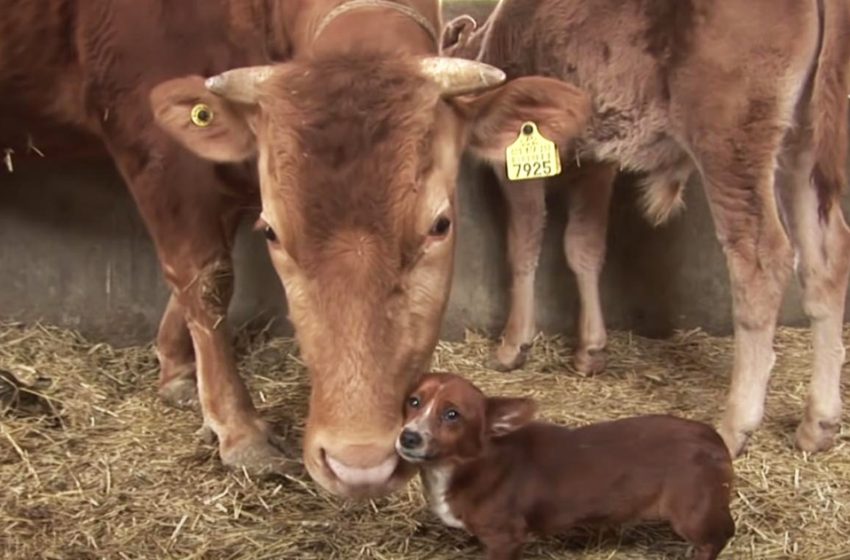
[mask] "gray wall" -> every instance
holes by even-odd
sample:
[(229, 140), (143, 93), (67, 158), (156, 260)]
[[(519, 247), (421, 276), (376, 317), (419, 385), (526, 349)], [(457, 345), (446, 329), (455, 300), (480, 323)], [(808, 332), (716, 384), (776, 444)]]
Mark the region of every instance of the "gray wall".
[[(150, 341), (168, 295), (152, 247), (131, 200), (109, 161), (92, 157), (54, 161), (19, 157), (12, 175), (0, 166), (0, 319), (42, 320), (78, 329), (89, 336), (120, 344)], [(637, 213), (629, 178), (620, 178), (615, 196), (609, 238), (609, 258), (603, 277), (603, 303), (609, 326), (661, 337), (675, 328), (702, 327), (713, 332), (730, 332), (730, 297), (726, 270), (699, 185), (694, 182), (687, 191), (687, 213), (661, 229), (651, 229)], [(443, 333), (447, 339), (462, 336), (464, 328), (483, 329), (497, 335), (506, 317), (507, 282), (501, 200), (491, 175), (468, 161), (460, 176), (462, 214), (455, 281)], [(269, 264), (262, 239), (245, 226), (238, 238), (236, 253), (237, 283), (230, 319), (235, 325), (279, 317), (277, 332), (290, 333), (281, 288)], [(561, 245), (566, 210), (562, 194), (550, 199), (550, 217), (538, 280), (538, 320), (547, 332), (572, 332), (576, 310), (575, 282), (565, 266)], [(462, 0), (444, 0), (445, 19), (467, 12), (483, 22), (493, 2)], [(780, 321), (787, 324), (804, 324), (795, 283), (788, 292)]]
[[(27, 321), (42, 320), (76, 328), (90, 336), (120, 344), (149, 341), (154, 335), (167, 295), (151, 245), (127, 191), (109, 161), (93, 158), (77, 161), (17, 160), (14, 174), (0, 168), (0, 318)], [(629, 329), (652, 336), (663, 336), (675, 328), (701, 327), (720, 333), (730, 331), (730, 299), (726, 269), (700, 187), (696, 181), (687, 188), (687, 213), (664, 228), (651, 229), (637, 212), (630, 177), (618, 180), (609, 236), (609, 257), (603, 277), (604, 306), (610, 327)], [(497, 185), (487, 171), (468, 161), (460, 173), (461, 215), (456, 275), (443, 336), (456, 339), (468, 327), (498, 333), (506, 314), (507, 279), (502, 228), (503, 209)], [(278, 315), (279, 332), (289, 332), (282, 292), (270, 266), (261, 237), (244, 226), (236, 248), (237, 283), (231, 318), (234, 324)], [(565, 264), (560, 244), (567, 207), (560, 192), (550, 197), (550, 217), (538, 280), (538, 309), (540, 325), (548, 332), (572, 332), (576, 309), (575, 283)], [(804, 324), (795, 285), (789, 290), (781, 321), (787, 324)]]

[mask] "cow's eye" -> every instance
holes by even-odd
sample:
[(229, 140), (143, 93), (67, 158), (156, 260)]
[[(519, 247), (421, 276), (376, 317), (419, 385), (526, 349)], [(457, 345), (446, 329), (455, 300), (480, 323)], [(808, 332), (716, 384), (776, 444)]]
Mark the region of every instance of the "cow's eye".
[(418, 397), (412, 396), (408, 399), (408, 405), (412, 408), (419, 408), (420, 404), (420, 401)]
[(444, 412), (443, 417), (446, 421), (451, 422), (458, 420), (460, 418), (460, 414), (457, 410), (453, 409), (449, 409)]
[(264, 227), (264, 235), (267, 240), (271, 242), (276, 242), (277, 240), (277, 236), (273, 229), (269, 226)]
[(441, 238), (447, 235), (451, 227), (452, 222), (448, 217), (444, 215), (439, 215), (432, 225), (428, 233), (429, 236)]

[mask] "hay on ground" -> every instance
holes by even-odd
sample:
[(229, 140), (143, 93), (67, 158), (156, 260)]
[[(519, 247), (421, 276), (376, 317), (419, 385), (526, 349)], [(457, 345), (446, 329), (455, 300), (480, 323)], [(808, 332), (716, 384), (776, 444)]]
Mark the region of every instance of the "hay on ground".
[[(198, 441), (199, 413), (168, 408), (156, 398), (157, 364), (151, 346), (120, 349), (88, 342), (75, 333), (39, 325), (29, 327), (0, 323), (0, 370), (6, 370), (5, 414), (0, 420), (0, 557), (7, 559), (276, 558), (481, 559), (481, 547), (461, 531), (445, 528), (425, 509), (418, 481), (393, 497), (366, 503), (345, 503), (322, 493), (306, 476), (259, 482), (221, 468), (214, 447)], [(705, 421), (715, 420), (726, 389), (732, 342), (696, 331), (680, 333), (670, 340), (649, 340), (622, 333), (612, 334), (608, 372), (591, 378), (579, 375), (570, 368), (571, 346), (566, 339), (539, 337), (530, 363), (521, 371), (505, 375), (484, 368), (492, 343), (472, 333), (463, 344), (439, 344), (434, 367), (467, 375), (492, 394), (531, 395), (538, 399), (543, 417), (572, 425), (648, 412), (670, 412)], [(736, 462), (736, 497), (732, 507), (738, 532), (722, 558), (749, 559), (798, 558), (808, 560), (850, 558), (850, 446), (846, 427), (835, 450), (811, 457), (792, 449), (793, 431), (803, 409), (811, 354), (806, 330), (780, 329), (777, 341), (778, 359), (763, 426), (752, 441), (748, 454)], [(240, 367), (264, 416), (289, 429), (296, 440), (300, 440), (308, 393), (307, 377), (291, 340), (277, 339), (242, 344)], [(524, 559), (683, 558), (689, 549), (665, 526), (641, 526), (617, 530), (584, 532), (533, 541), (526, 549)], [(16, 413), (15, 402), (30, 405)]]

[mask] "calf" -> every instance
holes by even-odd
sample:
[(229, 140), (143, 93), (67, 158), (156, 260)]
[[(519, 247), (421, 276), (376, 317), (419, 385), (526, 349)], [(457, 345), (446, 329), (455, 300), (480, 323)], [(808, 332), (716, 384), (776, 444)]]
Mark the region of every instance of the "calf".
[[(603, 368), (606, 336), (598, 285), (604, 257), (610, 195), (617, 167), (642, 174), (643, 212), (653, 224), (661, 224), (682, 208), (682, 189), (692, 173), (699, 173), (729, 270), (735, 335), (731, 388), (719, 430), (732, 454), (739, 454), (762, 419), (767, 386), (775, 359), (772, 343), (779, 309), (792, 269), (796, 269), (802, 288), (803, 307), (811, 322), (814, 360), (807, 407), (795, 441), (801, 449), (812, 452), (832, 447), (839, 428), (841, 412), (840, 377), (844, 355), (842, 325), (850, 264), (850, 235), (839, 202), (844, 183), (847, 149), (848, 63), (850, 56), (850, 3), (839, 0), (502, 0), (486, 23), (476, 32), (467, 17), (452, 21), (443, 36), (443, 53), (474, 59), (503, 69), (509, 80), (528, 75), (554, 76), (587, 92), (594, 103), (590, 122), (564, 161), (579, 161), (581, 176), (570, 186), (570, 217), (564, 239), (566, 259), (577, 280), (580, 303), (576, 367), (590, 372)], [(534, 334), (534, 279), (544, 226), (544, 181), (507, 182), (502, 162), (490, 161), (500, 178), (509, 205), (508, 258), (512, 273), (511, 308), (497, 359), (507, 369), (521, 365)]]
[(572, 429), (532, 420), (535, 409), (533, 400), (522, 398), (489, 398), (467, 380), (452, 374), (427, 374), (407, 399), (405, 425), (395, 446), (404, 460), (421, 465), (423, 481), (432, 510), (449, 526), (467, 529), (483, 542), (489, 560), (518, 558), (527, 533), (550, 534), (583, 524), (620, 523), (637, 520), (665, 520), (680, 535), (695, 546), (697, 560), (715, 559), (736, 530), (729, 509), (733, 473), (731, 458), (720, 436), (706, 424), (662, 415), (629, 418)]

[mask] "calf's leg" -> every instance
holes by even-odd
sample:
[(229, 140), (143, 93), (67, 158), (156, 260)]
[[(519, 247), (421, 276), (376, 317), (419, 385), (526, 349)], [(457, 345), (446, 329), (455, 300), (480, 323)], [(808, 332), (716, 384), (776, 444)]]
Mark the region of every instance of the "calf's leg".
[(796, 270), (803, 292), (803, 308), (810, 320), (814, 357), (813, 369), (804, 418), (796, 432), (796, 443), (802, 450), (813, 452), (824, 450), (832, 446), (839, 427), (842, 406), (840, 385), (841, 371), (845, 356), (842, 333), (845, 300), (850, 268), (850, 233), (837, 200), (833, 203), (827, 216), (820, 216), (818, 195), (810, 179), (813, 165), (811, 128), (802, 126), (793, 131), (788, 137), (777, 174), (778, 188), (784, 216), (796, 255)]
[(510, 292), (510, 310), (500, 344), (495, 353), (494, 368), (506, 371), (521, 367), (525, 361), (536, 331), (535, 318), (535, 280), (545, 223), (545, 184), (544, 180), (509, 181), (503, 169), (495, 170), (507, 202), (508, 211), (507, 226), (507, 239), (508, 261), (511, 275)]
[(695, 149), (717, 234), (725, 255), (731, 282), (734, 322), (734, 359), (730, 391), (719, 430), (733, 458), (742, 452), (751, 434), (761, 423), (769, 377), (775, 361), (773, 341), (781, 300), (792, 268), (792, 249), (781, 223), (774, 193), (774, 163), (778, 154), (782, 131), (766, 110), (766, 120), (732, 132), (707, 129), (699, 132), (700, 141)]
[[(814, 351), (814, 364), (804, 417), (796, 432), (796, 443), (801, 450), (812, 452), (826, 450), (832, 446), (839, 430), (842, 406), (841, 397), (841, 372), (845, 357), (845, 350), (842, 339), (843, 318), (850, 261), (850, 235), (839, 205), (835, 203), (826, 222), (801, 232), (801, 246), (805, 244), (808, 249), (800, 249), (798, 273), (803, 289), (804, 308), (810, 320)], [(815, 249), (819, 243), (821, 250)]]
[(586, 373), (597, 373), (605, 368), (604, 350), (607, 340), (599, 290), (599, 281), (606, 254), (606, 240), (610, 203), (617, 168), (611, 165), (589, 163), (576, 170), (575, 177), (570, 176), (569, 193), (569, 215), (564, 237), (564, 249), (568, 265), (576, 277), (580, 304), (578, 320), (578, 344), (574, 358), (576, 370)]

